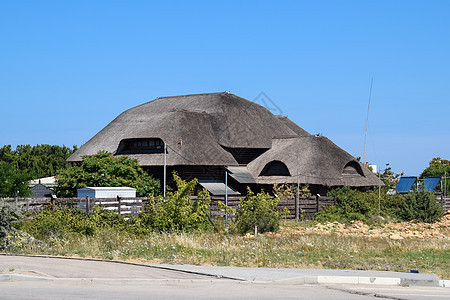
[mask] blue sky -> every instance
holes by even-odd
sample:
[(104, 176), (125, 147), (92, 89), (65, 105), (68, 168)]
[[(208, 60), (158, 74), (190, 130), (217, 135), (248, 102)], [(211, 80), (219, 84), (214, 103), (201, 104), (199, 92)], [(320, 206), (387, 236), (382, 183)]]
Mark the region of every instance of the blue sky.
[(383, 166), (388, 162), (395, 172), (418, 175), (433, 157), (450, 158), (450, 140), (448, 132), (450, 65), (450, 1), (157, 1), (34, 1), (0, 0), (0, 92), (1, 102), (0, 145), (37, 144), (82, 145), (124, 110), (162, 96), (228, 91), (252, 101), (262, 91), (292, 120), (311, 133), (321, 133), (354, 156), (363, 156), (364, 132), (371, 78), (373, 82), (366, 151), (366, 161)]

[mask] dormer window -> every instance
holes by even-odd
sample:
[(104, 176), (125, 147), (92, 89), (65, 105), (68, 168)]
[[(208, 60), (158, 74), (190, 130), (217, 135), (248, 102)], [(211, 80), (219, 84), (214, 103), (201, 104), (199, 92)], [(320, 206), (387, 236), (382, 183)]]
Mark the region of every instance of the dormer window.
[(138, 138), (136, 139), (130, 139), (122, 140), (118, 148), (117, 154), (146, 154), (159, 153), (163, 153), (164, 149), (164, 142), (159, 138)]
[(359, 175), (364, 176), (364, 174), (359, 163), (355, 161), (350, 161), (345, 165), (343, 169), (342, 174), (347, 175)]
[(271, 161), (264, 167), (259, 176), (291, 176), (291, 175), (287, 167), (283, 162), (279, 161)]

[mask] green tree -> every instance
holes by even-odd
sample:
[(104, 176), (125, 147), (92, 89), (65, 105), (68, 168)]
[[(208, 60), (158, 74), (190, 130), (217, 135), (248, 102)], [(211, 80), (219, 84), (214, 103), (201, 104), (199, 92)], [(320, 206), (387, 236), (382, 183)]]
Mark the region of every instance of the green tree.
[(56, 192), (59, 197), (75, 197), (77, 193), (77, 189), (87, 187), (113, 187), (122, 186), (136, 188), (137, 196), (144, 197), (158, 195), (160, 184), (158, 180), (154, 179), (140, 167), (137, 160), (124, 156), (114, 157), (107, 152), (101, 151), (99, 153), (89, 156), (84, 156), (81, 165), (77, 165), (71, 166), (65, 169), (61, 169), (56, 176), (57, 182)]
[(269, 232), (275, 232), (279, 230), (279, 226), (280, 220), (284, 213), (279, 212), (276, 208), (280, 199), (277, 197), (272, 198), (269, 194), (262, 191), (256, 195), (248, 188), (246, 196), (241, 200), (236, 213), (236, 223), (235, 223), (237, 231), (242, 234), (253, 231), (255, 226), (257, 226), (260, 233)]
[(0, 148), (0, 161), (12, 163), (18, 170), (26, 172), (34, 178), (54, 176), (58, 170), (66, 168), (69, 164), (65, 160), (77, 149), (76, 145), (71, 148), (64, 146), (42, 144), (33, 146), (27, 145), (18, 145), (14, 151), (9, 144)]
[(401, 174), (395, 173), (393, 172), (391, 167), (387, 163), (385, 168), (382, 174), (377, 174), (377, 176), (381, 175), (380, 177), (381, 181), (386, 185), (384, 186), (385, 190), (394, 189), (398, 182), (400, 177), (403, 176), (404, 172), (399, 173)]
[(29, 196), (31, 193), (28, 186), (28, 182), (31, 178), (31, 175), (26, 172), (18, 170), (16, 166), (12, 163), (9, 163), (4, 161), (0, 161), (0, 197), (12, 197), (19, 196), (23, 197), (25, 196)]
[[(440, 177), (444, 178), (445, 172), (447, 176), (450, 176), (450, 160), (442, 159), (439, 157), (436, 158), (433, 158), (430, 162), (428, 167), (424, 170), (420, 176), (421, 178), (428, 177)], [(446, 182), (447, 184), (446, 190), (448, 195), (450, 192), (450, 178), (447, 178)], [(439, 186), (436, 188), (440, 188)]]

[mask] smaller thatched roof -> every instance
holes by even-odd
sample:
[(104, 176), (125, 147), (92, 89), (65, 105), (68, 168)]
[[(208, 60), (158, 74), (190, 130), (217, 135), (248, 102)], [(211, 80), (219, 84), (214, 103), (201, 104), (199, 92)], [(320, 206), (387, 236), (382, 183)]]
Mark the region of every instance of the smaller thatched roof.
[[(371, 171), (364, 167), (352, 156), (337, 146), (327, 138), (322, 136), (310, 136), (274, 139), (272, 148), (257, 158), (248, 165), (249, 172), (254, 176), (256, 183), (262, 184), (285, 183), (303, 183), (331, 186), (374, 186), (379, 184), (383, 185)], [(261, 176), (264, 168), (267, 164), (274, 161), (281, 162), (287, 167), (291, 176)]]

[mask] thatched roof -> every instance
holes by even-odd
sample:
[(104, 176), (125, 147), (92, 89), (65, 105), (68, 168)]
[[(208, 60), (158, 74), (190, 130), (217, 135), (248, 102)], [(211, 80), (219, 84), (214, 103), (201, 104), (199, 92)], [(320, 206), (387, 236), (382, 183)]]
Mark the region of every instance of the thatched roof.
[[(247, 167), (250, 173), (254, 176), (256, 183), (262, 184), (285, 183), (296, 183), (298, 178), (299, 183), (304, 183), (331, 186), (373, 186), (378, 185), (378, 179), (371, 171), (364, 167), (352, 156), (337, 146), (326, 137), (309, 135), (301, 137), (274, 139), (272, 148), (251, 162)], [(267, 164), (273, 161), (278, 161), (285, 164), (291, 176), (261, 176), (262, 171)]]
[[(262, 106), (232, 94), (224, 92), (220, 93), (204, 94), (169, 97), (162, 97), (125, 111), (115, 119), (71, 156), (67, 161), (81, 161), (83, 155), (91, 155), (103, 150), (115, 154), (121, 140), (132, 138), (148, 138), (157, 137), (166, 142), (168, 147), (167, 165), (237, 165), (236, 161), (231, 154), (222, 147), (237, 148), (264, 148), (269, 149), (272, 145), (272, 138), (276, 136), (287, 136), (298, 135), (293, 130)], [(142, 166), (163, 165), (163, 154), (137, 154), (128, 156), (138, 159)], [(297, 126), (298, 130), (306, 132)]]
[[(301, 183), (362, 186), (378, 184), (378, 179), (366, 169), (359, 175), (342, 175), (343, 168), (350, 161), (356, 161), (353, 157), (325, 138), (312, 136), (286, 117), (273, 115), (269, 110), (255, 103), (229, 93), (219, 93), (190, 95), (159, 98), (128, 110), (121, 114), (73, 154), (67, 161), (81, 161), (83, 155), (92, 155), (103, 149), (117, 156), (121, 141), (128, 139), (159, 138), (165, 142), (168, 148), (167, 155), (167, 165), (172, 166), (194, 165), (213, 166), (235, 166), (239, 164), (229, 149), (259, 149), (259, 154), (266, 151), (247, 166), (257, 183), (296, 182), (297, 177), (289, 176), (258, 176), (265, 165), (274, 159), (285, 163), (293, 176), (299, 174)], [(139, 160), (140, 166), (162, 166), (164, 154), (160, 153), (127, 154)]]

